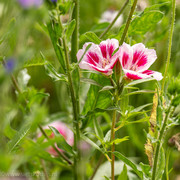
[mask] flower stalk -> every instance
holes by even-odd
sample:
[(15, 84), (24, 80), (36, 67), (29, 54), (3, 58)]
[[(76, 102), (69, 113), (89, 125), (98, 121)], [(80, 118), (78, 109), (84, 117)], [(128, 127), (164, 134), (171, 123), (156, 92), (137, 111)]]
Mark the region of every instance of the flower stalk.
[(169, 67), (170, 62), (171, 54), (172, 43), (173, 35), (175, 20), (175, 16), (176, 4), (176, 0), (172, 0), (172, 17), (170, 30), (169, 37), (168, 52), (166, 64), (164, 75), (164, 78), (162, 82), (162, 92), (164, 89), (165, 83), (167, 74)]
[(162, 140), (164, 133), (167, 123), (171, 109), (172, 106), (170, 105), (167, 111), (162, 127), (160, 131), (159, 137), (157, 143), (155, 151), (155, 155), (154, 160), (152, 174), (152, 180), (155, 180), (156, 176), (156, 172), (158, 160), (160, 148), (162, 144)]
[(67, 48), (66, 41), (64, 37), (63, 36), (62, 42), (63, 40), (63, 45), (65, 54), (65, 58), (67, 71), (68, 81), (70, 83), (68, 83), (70, 91), (71, 97), (73, 108), (73, 112), (74, 118), (73, 125), (76, 131), (74, 141), (74, 150), (77, 151), (77, 155), (78, 157), (75, 156), (74, 159), (74, 179), (76, 180), (78, 179), (77, 164), (79, 162), (80, 158), (80, 153), (77, 147), (78, 143), (80, 140), (80, 131), (78, 117), (78, 110), (75, 94), (74, 88), (72, 80), (72, 78), (70, 70), (70, 64)]
[(129, 1), (130, 0), (126, 0), (126, 1), (122, 7), (119, 11), (115, 18), (113, 20), (106, 29), (100, 36), (100, 38), (103, 38), (110, 30), (117, 20), (122, 13), (126, 7)]
[(138, 0), (134, 0), (133, 4), (131, 8), (131, 10), (128, 17), (125, 28), (122, 35), (120, 42), (120, 45), (122, 45), (125, 39), (126, 35), (128, 31), (129, 26), (131, 22), (133, 14), (135, 10), (137, 3)]

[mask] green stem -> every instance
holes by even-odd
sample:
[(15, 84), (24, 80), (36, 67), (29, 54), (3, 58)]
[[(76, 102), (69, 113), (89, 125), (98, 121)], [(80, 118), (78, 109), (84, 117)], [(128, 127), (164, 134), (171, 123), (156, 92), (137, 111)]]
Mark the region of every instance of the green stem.
[(76, 21), (76, 25), (74, 31), (72, 35), (71, 46), (71, 60), (72, 62), (76, 62), (76, 55), (79, 48), (79, 42), (78, 38), (79, 30), (79, 0), (73, 0), (74, 4), (74, 7), (72, 15), (72, 19), (75, 19)]
[(123, 6), (119, 11), (115, 18), (113, 20), (106, 29), (100, 36), (100, 38), (103, 38), (110, 30), (116, 21), (122, 13), (126, 7), (129, 1), (130, 0), (126, 0), (126, 1)]
[(43, 160), (41, 158), (40, 160), (44, 174), (45, 178), (45, 180), (49, 180), (48, 174), (46, 168), (46, 167)]
[[(113, 152), (115, 151), (115, 144), (113, 143), (111, 147), (111, 180), (114, 180), (115, 179), (114, 174), (114, 166), (115, 156)], [(113, 111), (113, 116), (111, 130), (111, 140), (112, 142), (115, 138), (115, 130), (116, 116), (116, 110)]]
[(104, 154), (102, 154), (99, 159), (93, 173), (89, 180), (93, 180), (94, 177), (98, 169), (102, 163), (104, 159)]
[(155, 153), (153, 168), (152, 175), (152, 180), (155, 180), (156, 174), (157, 165), (158, 161), (159, 153), (162, 142), (162, 140), (164, 133), (167, 123), (171, 108), (171, 105), (170, 105), (167, 111), (162, 127), (160, 131), (159, 137), (157, 143)]
[(132, 16), (135, 10), (136, 6), (138, 0), (134, 0), (133, 4), (131, 8), (131, 10), (128, 17), (125, 28), (123, 32), (123, 34), (120, 41), (120, 45), (122, 45), (125, 39), (126, 35), (128, 31), (129, 26), (132, 19)]
[(170, 148), (168, 147), (166, 155), (166, 180), (169, 180), (169, 173), (168, 169), (169, 161), (170, 152)]
[(65, 55), (66, 64), (68, 80), (69, 84), (69, 88), (71, 96), (72, 103), (73, 107), (73, 112), (74, 118), (73, 125), (76, 131), (75, 135), (74, 144), (74, 150), (77, 151), (78, 155), (78, 157), (74, 157), (74, 179), (76, 180), (78, 179), (77, 164), (79, 162), (80, 158), (80, 153), (77, 147), (78, 144), (80, 140), (80, 131), (78, 117), (78, 109), (76, 100), (75, 95), (74, 86), (73, 88), (72, 78), (70, 70), (70, 65), (68, 53), (67, 48), (66, 42), (65, 38), (61, 39), (63, 40), (63, 44)]
[(171, 55), (172, 42), (173, 36), (174, 27), (175, 19), (176, 2), (176, 1), (177, 0), (172, 0), (173, 4), (172, 2), (172, 18), (170, 31), (169, 36), (168, 52), (166, 64), (164, 75), (164, 77), (162, 83), (162, 92), (164, 89), (164, 87), (167, 74), (169, 67)]

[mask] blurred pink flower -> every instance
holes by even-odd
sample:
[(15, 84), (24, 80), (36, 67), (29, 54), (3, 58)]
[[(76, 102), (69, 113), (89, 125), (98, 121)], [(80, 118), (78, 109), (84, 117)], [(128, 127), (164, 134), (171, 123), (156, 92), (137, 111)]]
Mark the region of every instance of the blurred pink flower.
[(93, 43), (85, 43), (83, 47), (83, 49), (80, 49), (77, 54), (77, 58), (79, 62), (84, 53), (88, 45), (91, 44), (91, 46), (87, 51), (79, 64), (80, 68), (82, 69), (93, 70), (98, 71), (105, 74), (106, 75), (110, 75), (112, 74), (112, 70), (114, 66), (118, 59), (118, 53), (115, 53), (113, 56), (113, 52), (119, 47), (119, 43), (118, 40), (114, 39), (107, 39), (106, 41), (102, 41), (99, 45), (97, 45)]
[(153, 49), (151, 49), (145, 48), (144, 44), (140, 43), (131, 46), (125, 43), (124, 42), (122, 46), (120, 46), (118, 53), (120, 55), (119, 58), (123, 70), (128, 79), (141, 79), (153, 77), (158, 81), (162, 79), (163, 77), (161, 73), (154, 71), (148, 70), (149, 67), (154, 63), (157, 58), (156, 51)]
[(35, 7), (39, 7), (43, 2), (43, 0), (18, 0), (18, 1), (21, 5), (22, 6), (25, 8)]
[[(56, 121), (54, 122), (49, 124), (43, 129), (49, 129), (48, 125), (49, 126), (52, 126), (57, 129), (62, 136), (63, 136), (67, 143), (71, 146), (73, 146), (74, 142), (74, 135), (72, 131), (66, 126), (67, 125), (63, 123), (58, 121)], [(54, 147), (49, 147), (48, 150), (49, 153), (55, 156), (57, 156), (57, 152), (52, 148)], [(50, 136), (50, 138), (53, 138), (54, 137), (54, 133), (53, 132)], [(62, 150), (57, 147), (57, 146), (56, 144), (57, 149), (62, 152)]]

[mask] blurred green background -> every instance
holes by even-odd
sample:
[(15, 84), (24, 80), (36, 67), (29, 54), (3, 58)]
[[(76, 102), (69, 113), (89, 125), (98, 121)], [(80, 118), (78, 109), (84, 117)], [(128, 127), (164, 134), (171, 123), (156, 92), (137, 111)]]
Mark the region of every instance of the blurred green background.
[[(68, 114), (61, 120), (67, 123), (71, 123), (71, 111), (68, 91), (65, 83), (59, 82), (53, 82), (47, 75), (43, 65), (28, 67), (27, 62), (35, 60), (41, 61), (40, 51), (45, 55), (46, 59), (58, 68), (58, 62), (48, 35), (44, 30), (41, 25), (48, 22), (48, 7), (44, 4), (38, 8), (24, 9), (16, 0), (0, 0), (0, 58), (10, 59), (14, 59), (15, 67), (13, 70), (14, 75), (19, 78), (19, 82), (26, 87), (26, 84), (20, 74), (20, 72), (25, 66), (30, 77), (28, 86), (31, 90), (44, 92), (50, 95), (44, 101), (38, 104), (39, 111), (43, 114), (40, 118), (42, 124), (51, 121), (53, 116), (62, 113)], [(13, 128), (18, 131), (21, 126), (26, 119), (25, 115), (20, 104), (22, 99), (16, 99), (16, 93), (11, 81), (10, 75), (1, 63), (0, 66), (0, 153), (0, 171), (4, 172), (8, 172), (14, 169), (18, 169), (23, 172), (37, 172), (42, 170), (36, 162), (36, 158), (32, 160), (27, 159), (23, 159), (24, 155), (22, 151), (14, 154), (8, 155), (7, 150), (7, 143), (10, 137), (6, 132), (7, 128)], [(167, 55), (168, 34), (170, 25), (171, 9), (171, 3), (161, 7), (164, 14), (163, 20), (156, 25), (155, 29), (151, 30), (144, 35), (134, 35), (129, 41), (133, 43), (140, 42), (146, 44), (146, 46), (155, 48), (159, 59), (155, 62), (150, 69), (161, 71), (163, 74)], [(117, 11), (121, 8), (124, 1), (116, 0), (80, 0), (80, 35), (88, 31), (95, 31), (98, 36), (101, 32), (97, 30), (97, 26), (102, 18), (102, 14), (108, 10), (112, 12)], [(128, 157), (136, 157), (136, 162), (148, 163), (148, 159), (145, 154), (144, 144), (146, 143), (146, 136), (144, 131), (148, 131), (148, 124), (145, 122), (126, 126), (118, 131), (116, 135), (119, 137), (130, 136), (129, 140), (122, 143), (117, 149)], [(172, 50), (171, 62), (169, 72), (169, 79), (173, 76), (177, 76), (180, 71), (180, 1), (177, 0), (176, 21), (174, 32)], [(172, 149), (170, 157), (169, 166), (173, 168), (170, 174), (172, 179), (178, 180), (178, 174), (180, 180), (180, 154), (176, 149)], [(152, 95), (140, 95), (130, 96), (129, 102), (131, 106), (135, 107), (152, 102)], [(136, 13), (139, 14), (143, 11), (145, 7), (158, 3), (170, 2), (165, 0), (139, 0)], [(139, 85), (140, 89), (149, 89), (153, 90), (156, 88), (154, 81)], [(166, 143), (171, 136), (180, 131), (180, 127), (177, 126), (168, 131), (166, 138)], [(130, 9), (130, 4), (123, 13), (122, 23), (125, 23)], [(116, 35), (119, 31), (120, 25), (113, 28), (110, 33)], [(34, 138), (38, 132), (32, 129), (29, 137)], [(105, 121), (102, 116), (101, 119), (104, 124), (104, 132), (107, 132)], [(86, 94), (82, 93), (81, 105), (85, 100)], [(52, 165), (53, 172), (60, 171), (55, 165)], [(90, 158), (90, 161), (95, 164), (96, 160)], [(84, 93), (87, 91), (88, 86), (85, 87)], [(95, 157), (99, 156), (97, 151)], [(67, 17), (63, 17), (65, 22)], [(107, 113), (106, 118), (110, 118)], [(61, 172), (66, 174), (66, 170)], [(12, 125), (10, 127), (6, 124)], [(28, 96), (34, 96), (32, 94)]]

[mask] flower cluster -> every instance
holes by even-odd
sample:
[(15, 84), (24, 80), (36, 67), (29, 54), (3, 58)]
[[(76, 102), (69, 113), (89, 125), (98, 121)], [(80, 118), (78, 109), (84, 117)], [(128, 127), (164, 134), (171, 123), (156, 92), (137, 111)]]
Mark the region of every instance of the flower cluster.
[(100, 72), (106, 75), (111, 75), (113, 72), (113, 68), (118, 60), (120, 62), (123, 70), (126, 77), (133, 80), (138, 79), (142, 79), (152, 77), (159, 81), (163, 78), (161, 73), (154, 71), (148, 70), (148, 69), (154, 62), (157, 58), (156, 52), (155, 50), (146, 48), (142, 43), (134, 44), (136, 45), (131, 46), (125, 43), (119, 47), (119, 43), (118, 40), (114, 39), (107, 39), (106, 41), (102, 41), (99, 45), (93, 43), (92, 42), (90, 47), (86, 52), (86, 47), (91, 43), (85, 43), (82, 49), (79, 50), (77, 54), (77, 60), (78, 58), (80, 68), (90, 70), (95, 70)]

